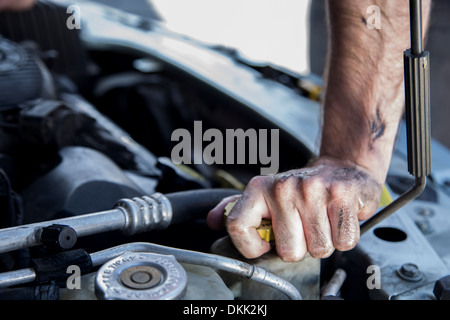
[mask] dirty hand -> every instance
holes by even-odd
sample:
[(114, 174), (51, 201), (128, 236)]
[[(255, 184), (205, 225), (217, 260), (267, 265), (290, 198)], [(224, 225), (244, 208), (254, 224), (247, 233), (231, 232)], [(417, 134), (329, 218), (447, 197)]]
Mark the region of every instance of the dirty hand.
[(238, 250), (247, 258), (256, 258), (270, 250), (272, 246), (260, 237), (256, 229), (260, 224), (262, 219), (271, 219), (275, 236), (275, 244), (278, 255), (285, 261), (297, 261), (302, 259), (308, 251), (315, 258), (327, 258), (335, 249), (343, 251), (351, 249), (356, 245), (359, 239), (359, 220), (365, 220), (374, 214), (378, 206), (382, 190), (382, 183), (376, 180), (370, 171), (350, 162), (331, 158), (319, 158), (312, 166), (277, 174), (272, 176), (259, 176), (252, 179), (241, 196), (235, 196), (223, 199), (208, 215), (207, 221), (210, 228), (217, 229), (222, 226), (225, 206), (230, 202), (238, 200), (226, 221), (226, 228), (232, 241)]

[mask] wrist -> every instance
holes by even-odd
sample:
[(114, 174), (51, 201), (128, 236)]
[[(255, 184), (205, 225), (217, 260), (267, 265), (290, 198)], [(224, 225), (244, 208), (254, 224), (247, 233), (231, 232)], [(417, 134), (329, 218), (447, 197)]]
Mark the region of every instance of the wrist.
[(333, 150), (329, 150), (326, 148), (322, 148), (318, 159), (322, 162), (327, 162), (332, 161), (344, 167), (355, 167), (369, 173), (378, 183), (383, 184), (386, 178), (389, 167), (392, 152), (388, 149), (383, 153), (372, 150), (367, 152), (357, 152), (345, 154), (341, 152), (333, 152)]
[[(362, 167), (381, 183), (385, 180), (390, 163), (395, 139), (397, 135), (398, 127), (401, 116), (403, 103), (401, 99), (388, 103), (380, 100), (374, 105), (365, 105), (361, 103), (356, 105), (350, 101), (337, 101), (334, 99), (328, 99), (325, 103), (325, 108), (320, 150), (320, 157), (325, 157), (349, 161), (357, 165)], [(390, 113), (386, 115), (387, 104), (391, 107)]]
[(364, 173), (364, 176), (369, 177), (372, 181), (376, 182), (380, 186), (384, 185), (385, 179), (385, 174), (384, 170), (380, 169), (376, 169), (368, 167), (350, 159), (346, 158), (337, 157), (330, 155), (321, 155), (309, 164), (311, 166), (326, 166), (334, 171), (345, 168), (348, 169), (352, 169)]

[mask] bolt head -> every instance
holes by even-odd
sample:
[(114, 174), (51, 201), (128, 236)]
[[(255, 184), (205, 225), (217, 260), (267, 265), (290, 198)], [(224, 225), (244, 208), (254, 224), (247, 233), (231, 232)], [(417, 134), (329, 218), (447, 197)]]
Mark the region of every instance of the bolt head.
[(450, 275), (442, 278), (437, 281), (434, 287), (433, 292), (437, 300), (450, 300)]
[(403, 265), (402, 265), (400, 269), (396, 272), (401, 278), (405, 280), (414, 282), (419, 281), (422, 279), (422, 274), (418, 266), (412, 263), (407, 263)]

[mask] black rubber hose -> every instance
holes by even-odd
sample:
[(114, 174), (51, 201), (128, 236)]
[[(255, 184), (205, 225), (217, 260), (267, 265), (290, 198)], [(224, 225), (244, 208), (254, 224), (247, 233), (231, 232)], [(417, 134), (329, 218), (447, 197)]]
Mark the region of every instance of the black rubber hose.
[(15, 300), (25, 301), (24, 300), (60, 300), (59, 287), (53, 283), (46, 285), (32, 287), (28, 287), (20, 288), (22, 287), (14, 288), (8, 288), (0, 290), (0, 301), (6, 300), (10, 301)]
[(170, 201), (172, 206), (173, 215), (171, 224), (177, 224), (202, 218), (205, 218), (207, 213), (217, 205), (223, 198), (240, 194), (241, 190), (231, 189), (195, 189), (197, 190), (181, 191), (182, 192), (169, 193), (165, 195)]

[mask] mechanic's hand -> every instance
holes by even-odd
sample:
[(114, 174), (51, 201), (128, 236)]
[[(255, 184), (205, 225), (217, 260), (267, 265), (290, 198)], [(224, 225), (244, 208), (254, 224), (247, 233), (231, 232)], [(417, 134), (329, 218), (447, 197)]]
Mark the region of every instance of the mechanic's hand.
[(242, 195), (223, 199), (208, 215), (207, 222), (212, 229), (219, 229), (223, 224), (224, 208), (228, 203), (239, 199), (226, 220), (226, 227), (232, 241), (238, 250), (247, 258), (256, 258), (270, 250), (271, 245), (260, 237), (256, 229), (260, 224), (262, 219), (272, 219), (276, 250), (281, 259), (285, 261), (297, 261), (302, 259), (308, 251), (315, 258), (326, 258), (336, 249), (343, 251), (352, 249), (359, 240), (359, 220), (365, 220), (374, 214), (378, 207), (382, 190), (382, 183), (376, 180), (370, 171), (352, 163), (332, 158), (320, 158), (311, 166), (303, 169), (293, 170), (271, 176), (259, 176), (252, 179), (248, 184)]

